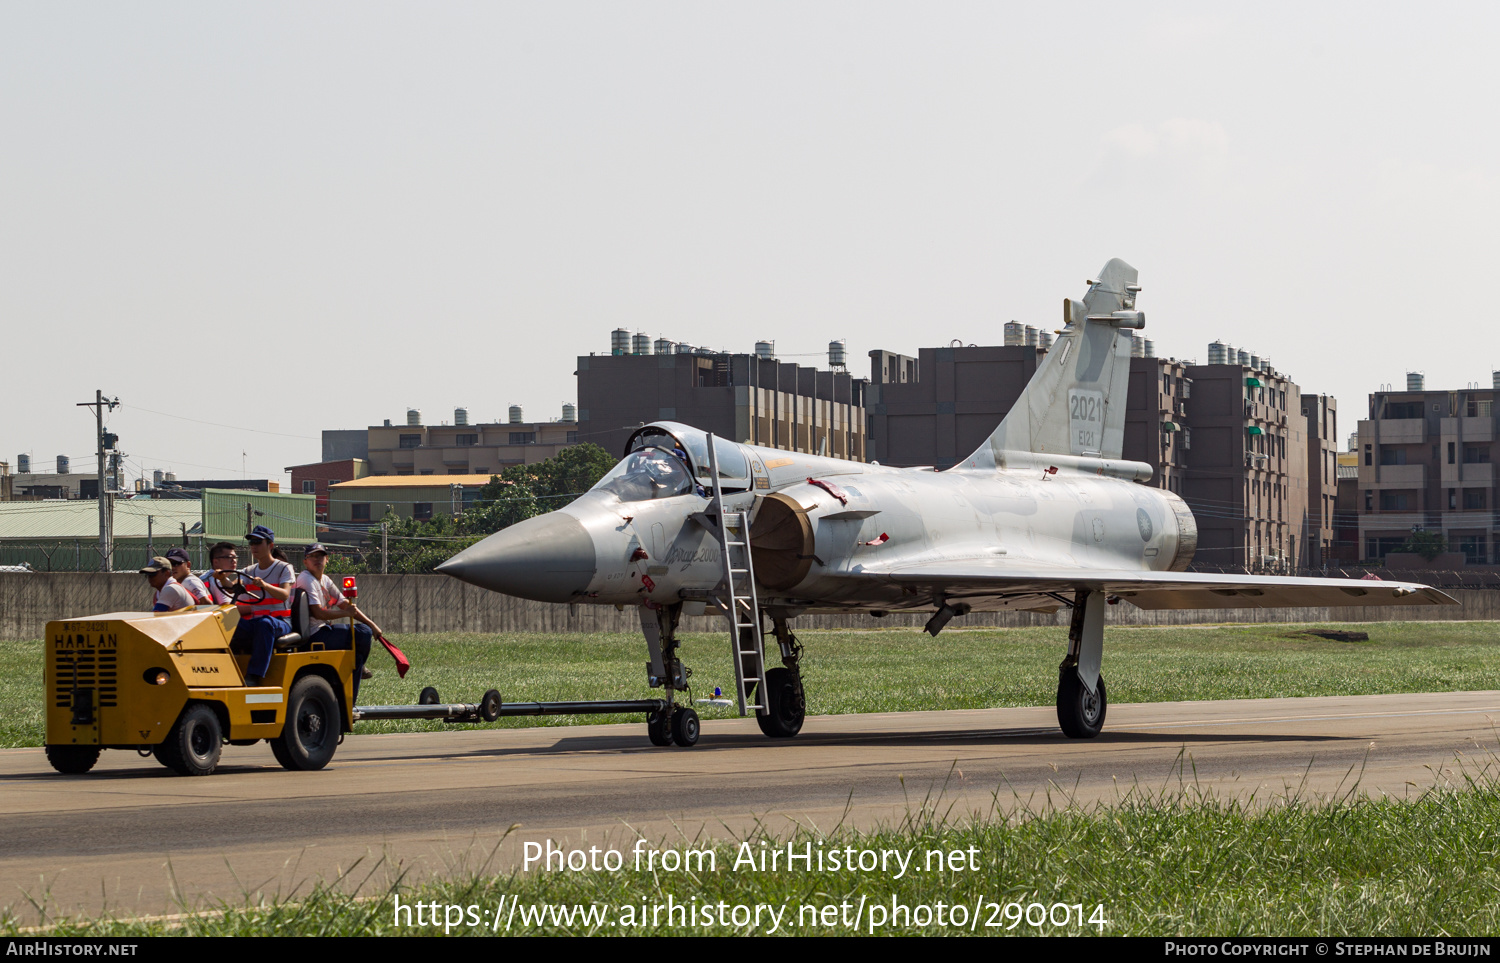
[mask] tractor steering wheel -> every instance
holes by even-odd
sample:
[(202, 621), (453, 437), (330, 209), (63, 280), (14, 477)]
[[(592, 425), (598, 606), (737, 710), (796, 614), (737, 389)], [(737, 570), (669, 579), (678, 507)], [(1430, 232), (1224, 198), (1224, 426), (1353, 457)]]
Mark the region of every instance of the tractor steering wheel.
[(242, 598), (253, 604), (263, 602), (267, 597), (263, 589), (247, 587), (242, 573), (233, 570), (234, 580), (227, 585), (220, 584), (220, 587), (232, 601), (239, 602)]

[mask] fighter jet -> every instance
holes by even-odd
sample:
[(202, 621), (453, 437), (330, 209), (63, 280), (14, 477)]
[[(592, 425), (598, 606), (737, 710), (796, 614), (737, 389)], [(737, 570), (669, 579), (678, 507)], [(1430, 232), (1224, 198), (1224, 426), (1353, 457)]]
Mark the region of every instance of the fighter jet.
[[(1067, 649), (1059, 669), (1056, 715), (1066, 736), (1088, 739), (1102, 731), (1108, 703), (1101, 665), (1106, 607), (1123, 601), (1148, 610), (1456, 603), (1428, 586), (1390, 581), (1189, 573), (1198, 535), (1193, 514), (1179, 495), (1146, 485), (1153, 469), (1122, 458), (1130, 343), (1125, 331), (1144, 327), (1136, 269), (1116, 258), (1108, 262), (1081, 300), (1064, 300), (1063, 329), (1010, 412), (978, 450), (950, 469), (896, 468), (736, 443), (677, 422), (654, 422), (632, 433), (622, 461), (589, 491), (564, 508), (511, 526), (458, 553), (437, 571), (500, 593), (544, 602), (638, 607), (649, 654), (648, 684), (664, 690), (666, 709), (648, 719), (648, 734), (657, 745), (695, 743), (699, 724), (691, 707), (673, 702), (688, 692), (690, 672), (678, 658), (679, 617), (713, 608), (725, 615), (737, 673), (735, 698), (742, 715), (752, 709), (768, 737), (793, 737), (802, 727), (806, 704), (799, 670), (801, 647), (788, 625), (808, 613), (930, 611), (926, 629), (935, 636), (952, 619), (974, 611), (1072, 612)], [(783, 665), (766, 670), (762, 626), (768, 620)]]

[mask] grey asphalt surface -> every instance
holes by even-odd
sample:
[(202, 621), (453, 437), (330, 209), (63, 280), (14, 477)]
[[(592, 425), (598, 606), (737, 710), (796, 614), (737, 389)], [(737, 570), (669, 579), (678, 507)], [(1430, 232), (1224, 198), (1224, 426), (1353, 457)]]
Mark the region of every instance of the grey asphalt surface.
[(508, 872), (520, 864), (523, 842), (550, 838), (562, 845), (631, 845), (638, 835), (663, 845), (754, 830), (892, 824), (926, 804), (955, 819), (989, 811), (1114, 801), (1131, 792), (1210, 791), (1268, 802), (1294, 794), (1310, 798), (1349, 791), (1409, 796), (1496, 763), (1500, 691), (1376, 696), (1111, 705), (1104, 735), (1086, 742), (1062, 738), (1051, 707), (814, 717), (793, 741), (768, 741), (751, 720), (706, 720), (700, 744), (689, 750), (651, 748), (642, 724), (351, 736), (322, 773), (281, 771), (266, 746), (226, 747), (219, 772), (204, 778), (182, 778), (133, 753), (107, 750), (93, 772), (76, 778), (52, 772), (40, 749), (0, 750), (0, 905), (29, 923), (47, 914), (165, 915), (253, 897), (303, 893), (317, 881), (339, 879), (349, 891), (379, 892), (399, 874), (408, 880), (485, 869)]

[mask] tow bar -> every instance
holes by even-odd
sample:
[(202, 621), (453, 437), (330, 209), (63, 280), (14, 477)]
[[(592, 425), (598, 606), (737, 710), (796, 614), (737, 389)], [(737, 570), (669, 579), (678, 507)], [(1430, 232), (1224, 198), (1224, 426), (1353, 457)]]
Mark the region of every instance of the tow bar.
[(648, 714), (666, 711), (670, 708), (665, 700), (638, 700), (504, 703), (498, 690), (492, 689), (486, 692), (478, 704), (442, 703), (437, 688), (429, 686), (421, 691), (418, 705), (382, 706), (360, 706), (353, 710), (354, 721), (398, 719), (435, 719), (448, 723), (492, 722), (503, 716), (525, 716), (642, 713)]

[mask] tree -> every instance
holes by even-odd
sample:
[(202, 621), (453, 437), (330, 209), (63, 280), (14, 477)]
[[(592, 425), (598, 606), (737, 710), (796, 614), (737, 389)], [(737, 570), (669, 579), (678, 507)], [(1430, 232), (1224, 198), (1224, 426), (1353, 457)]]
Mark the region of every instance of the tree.
[(1431, 562), (1439, 555), (1447, 551), (1446, 539), (1441, 533), (1418, 530), (1411, 534), (1401, 548), (1402, 552), (1418, 554), (1426, 561)]

